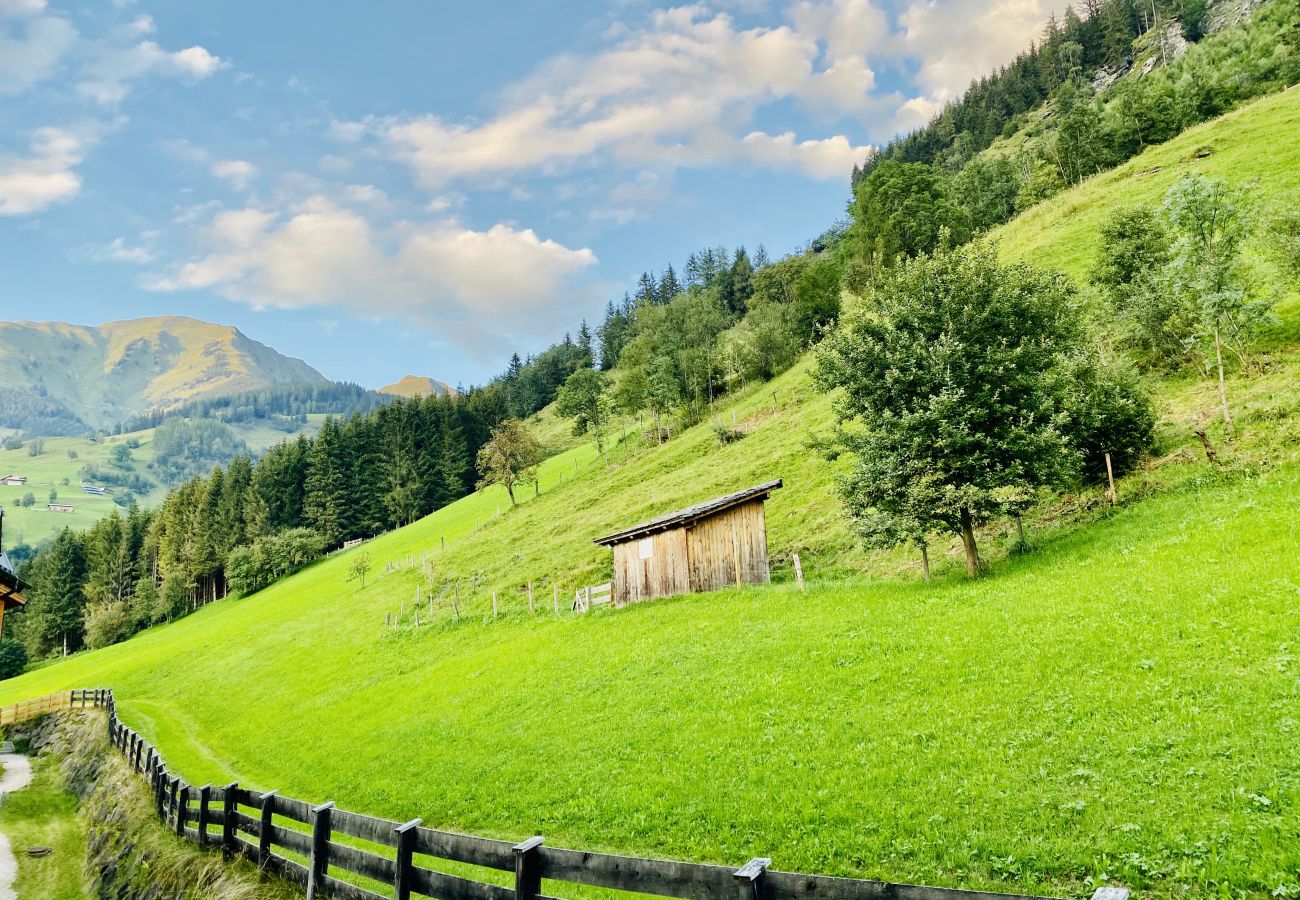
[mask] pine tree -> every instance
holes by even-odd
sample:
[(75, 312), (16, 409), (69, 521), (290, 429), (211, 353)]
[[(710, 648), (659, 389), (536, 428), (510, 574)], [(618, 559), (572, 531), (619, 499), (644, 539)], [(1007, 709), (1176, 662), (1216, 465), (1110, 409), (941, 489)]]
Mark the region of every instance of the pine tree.
[(659, 300), (656, 284), (652, 274), (644, 271), (638, 280), (634, 297), (637, 306), (649, 307), (657, 304)]
[(660, 303), (665, 304), (669, 302), (680, 293), (683, 289), (671, 264), (669, 264), (660, 278), (657, 295)]
[(585, 318), (581, 321), (576, 344), (579, 352), (578, 367), (592, 367), (594, 363), (593, 342), (591, 331)]
[(305, 515), (312, 528), (321, 536), (328, 548), (341, 544), (345, 533), (347, 489), (345, 473), (340, 465), (341, 436), (339, 426), (331, 416), (326, 419), (321, 431), (312, 443), (308, 456), (304, 504)]

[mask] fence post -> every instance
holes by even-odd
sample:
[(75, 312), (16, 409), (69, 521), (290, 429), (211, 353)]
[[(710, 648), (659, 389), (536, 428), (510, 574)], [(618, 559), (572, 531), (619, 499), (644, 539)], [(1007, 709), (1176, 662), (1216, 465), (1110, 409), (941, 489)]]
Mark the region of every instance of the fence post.
[(423, 819), (416, 818), (394, 829), (398, 836), (394, 883), (394, 900), (409, 900), (413, 889), (413, 880), (412, 863), (418, 829)]
[(754, 858), (733, 874), (739, 886), (738, 900), (762, 900), (763, 879), (766, 869), (771, 863), (770, 858)]
[(311, 848), (306, 896), (308, 900), (315, 900), (322, 887), (328, 868), (328, 847), (331, 831), (331, 811), (335, 805), (332, 801), (311, 808), (312, 825)]
[(1127, 888), (1117, 887), (1099, 887), (1092, 896), (1090, 900), (1127, 900), (1130, 896), (1130, 892)]
[(539, 861), (537, 851), (544, 839), (540, 836), (535, 836), (514, 846), (513, 850), (515, 859), (515, 900), (535, 900), (540, 893), (541, 881)]
[(233, 858), (236, 848), (235, 840), (237, 811), (238, 807), (237, 799), (238, 781), (224, 787), (224, 815), (222, 827), (222, 838), (221, 842), (223, 855), (227, 860)]
[(180, 786), (180, 778), (176, 778), (174, 793), (176, 801), (175, 831), (178, 836), (184, 837), (185, 826), (188, 815), (188, 805), (190, 790), (188, 785)]
[(206, 846), (208, 841), (207, 829), (209, 824), (211, 791), (212, 786), (210, 783), (199, 788), (199, 806), (197, 824), (197, 843), (201, 848)]
[(805, 591), (805, 585), (800, 558), (798, 553), (793, 553), (792, 557), (798, 589), (801, 591)]
[(534, 602), (533, 585), (531, 580), (527, 583), (529, 609), (530, 615), (535, 614)]
[(271, 856), (272, 819), (274, 812), (277, 791), (271, 791), (261, 795), (260, 800), (260, 819), (258, 853), (258, 864), (263, 867), (268, 866)]
[(181, 780), (180, 776), (175, 776), (169, 780), (169, 784), (170, 790), (167, 808), (169, 816), (172, 814), (172, 810), (175, 810), (176, 825), (180, 824), (180, 813), (178, 803), (181, 785)]
[(560, 611), (559, 598), (558, 583), (553, 583), (553, 593), (554, 613), (558, 615)]

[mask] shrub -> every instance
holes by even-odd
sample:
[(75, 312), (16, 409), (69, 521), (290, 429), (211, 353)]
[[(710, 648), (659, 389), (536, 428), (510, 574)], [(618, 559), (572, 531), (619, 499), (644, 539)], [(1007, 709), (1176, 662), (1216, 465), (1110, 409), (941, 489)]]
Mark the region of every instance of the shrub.
[(10, 640), (2, 640), (0, 644), (0, 680), (14, 677), (22, 673), (28, 662), (28, 656), (25, 648), (21, 643)]

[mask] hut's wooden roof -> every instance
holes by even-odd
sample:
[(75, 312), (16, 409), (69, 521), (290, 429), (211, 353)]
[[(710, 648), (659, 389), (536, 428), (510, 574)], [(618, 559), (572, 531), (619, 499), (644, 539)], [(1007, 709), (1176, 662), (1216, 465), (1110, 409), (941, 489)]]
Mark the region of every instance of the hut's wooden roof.
[(782, 480), (778, 479), (684, 508), (612, 534), (594, 540), (598, 545), (611, 546), (689, 524), (747, 502), (766, 499), (772, 491), (783, 486)]

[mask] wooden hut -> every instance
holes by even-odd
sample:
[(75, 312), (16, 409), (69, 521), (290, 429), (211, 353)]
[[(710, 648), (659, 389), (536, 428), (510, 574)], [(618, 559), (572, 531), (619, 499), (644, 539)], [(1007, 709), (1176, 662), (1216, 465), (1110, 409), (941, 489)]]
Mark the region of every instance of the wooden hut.
[(17, 576), (9, 559), (3, 552), (3, 508), (0, 506), (0, 637), (3, 637), (4, 613), (9, 610), (24, 605), (26, 601), (21, 592), (27, 587)]
[(770, 575), (766, 541), (764, 503), (772, 491), (783, 486), (779, 479), (682, 509), (598, 539), (594, 542), (611, 548), (615, 557), (611, 599), (615, 605), (690, 592), (708, 591), (731, 585), (768, 583)]

